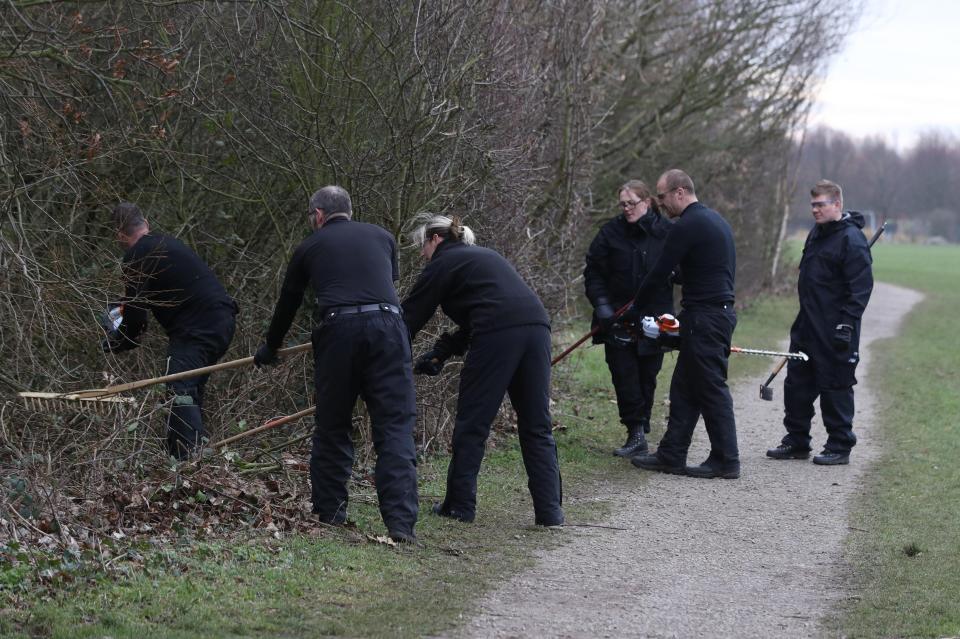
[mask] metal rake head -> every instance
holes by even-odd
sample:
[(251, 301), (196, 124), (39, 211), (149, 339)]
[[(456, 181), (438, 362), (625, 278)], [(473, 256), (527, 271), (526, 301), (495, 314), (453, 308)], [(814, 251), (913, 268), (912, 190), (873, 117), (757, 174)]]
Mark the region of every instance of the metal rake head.
[(82, 397), (76, 394), (65, 393), (33, 392), (21, 392), (17, 394), (27, 407), (38, 412), (54, 412), (60, 410), (92, 413), (104, 416), (120, 413), (124, 409), (133, 406), (136, 402), (135, 398), (112, 396), (98, 398), (94, 397)]

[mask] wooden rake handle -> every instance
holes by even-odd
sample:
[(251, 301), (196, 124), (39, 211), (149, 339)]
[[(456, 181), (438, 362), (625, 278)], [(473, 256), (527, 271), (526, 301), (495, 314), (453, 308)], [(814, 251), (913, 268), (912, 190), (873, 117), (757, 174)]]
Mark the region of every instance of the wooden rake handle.
[(215, 449), (229, 444), (246, 437), (269, 430), (310, 415), (315, 412), (316, 406), (311, 407), (290, 415), (274, 419), (267, 422), (262, 425), (212, 443), (210, 446)]
[[(99, 389), (86, 390), (60, 394), (61, 399), (87, 399), (104, 397), (134, 390), (158, 384), (171, 382), (203, 375), (219, 371), (243, 367), (253, 364), (254, 356), (244, 358), (216, 364), (209, 366), (153, 378), (115, 385)], [(277, 350), (278, 355), (289, 356), (312, 349), (312, 343), (307, 343), (296, 346)]]

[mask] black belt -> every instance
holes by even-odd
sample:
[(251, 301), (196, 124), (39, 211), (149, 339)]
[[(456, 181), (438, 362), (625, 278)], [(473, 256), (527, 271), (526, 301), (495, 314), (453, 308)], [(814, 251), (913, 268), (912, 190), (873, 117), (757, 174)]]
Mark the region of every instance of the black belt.
[(387, 312), (400, 315), (402, 311), (398, 307), (388, 303), (378, 303), (376, 304), (369, 304), (363, 305), (335, 307), (326, 309), (323, 314), (323, 321), (329, 321), (339, 316), (346, 315), (359, 314), (371, 312)]
[(733, 300), (725, 302), (698, 302), (687, 305), (682, 304), (683, 310), (692, 312), (701, 311), (717, 310), (718, 309), (722, 310), (733, 309), (734, 305), (734, 301)]

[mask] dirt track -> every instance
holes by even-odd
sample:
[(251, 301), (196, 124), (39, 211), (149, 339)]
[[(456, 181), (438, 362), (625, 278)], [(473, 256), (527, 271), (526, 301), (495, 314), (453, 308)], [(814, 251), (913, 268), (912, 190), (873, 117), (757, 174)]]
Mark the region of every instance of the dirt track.
[[(559, 549), (542, 553), (536, 566), (483, 598), (479, 613), (454, 635), (472, 637), (693, 637), (817, 637), (823, 617), (843, 597), (841, 544), (848, 531), (849, 504), (859, 491), (862, 474), (877, 455), (879, 444), (870, 432), (874, 419), (870, 371), (871, 342), (894, 334), (897, 324), (922, 297), (909, 289), (877, 283), (864, 322), (855, 429), (859, 439), (849, 466), (821, 467), (806, 461), (773, 461), (764, 456), (765, 449), (778, 443), (782, 433), (782, 387), (777, 383), (774, 403), (757, 399), (758, 380), (745, 380), (733, 388), (743, 472), (741, 480), (700, 480), (650, 473), (636, 486), (600, 485), (595, 494), (614, 504), (627, 504), (600, 524), (625, 530), (567, 527), (563, 533), (574, 539)], [(707, 456), (707, 441), (700, 422), (688, 462), (698, 463)], [(818, 420), (813, 427), (815, 452), (826, 436)]]

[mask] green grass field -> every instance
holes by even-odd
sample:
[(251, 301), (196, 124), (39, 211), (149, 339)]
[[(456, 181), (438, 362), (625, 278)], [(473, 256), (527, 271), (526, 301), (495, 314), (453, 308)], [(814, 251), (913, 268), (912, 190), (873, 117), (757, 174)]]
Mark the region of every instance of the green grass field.
[(851, 585), (857, 597), (841, 612), (840, 629), (848, 637), (943, 637), (960, 635), (960, 424), (960, 349), (957, 334), (960, 300), (960, 248), (880, 244), (874, 250), (875, 279), (922, 290), (927, 297), (909, 317), (898, 336), (875, 346), (873, 384), (880, 392), (882, 424), (873, 436), (881, 436), (884, 453), (872, 472), (856, 514), (847, 550), (854, 569)]

